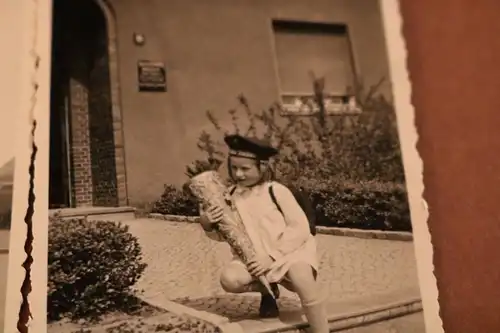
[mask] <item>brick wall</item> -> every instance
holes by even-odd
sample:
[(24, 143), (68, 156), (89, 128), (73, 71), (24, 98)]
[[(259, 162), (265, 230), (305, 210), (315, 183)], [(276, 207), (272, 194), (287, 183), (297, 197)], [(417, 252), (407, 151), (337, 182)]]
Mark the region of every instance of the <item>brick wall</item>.
[(71, 78), (69, 83), (70, 87), (69, 92), (70, 97), (71, 137), (71, 143), (70, 148), (73, 191), (72, 195), (74, 204), (79, 207), (92, 205), (92, 197), (93, 193), (92, 182), (91, 157), (89, 130), (89, 125), (87, 75), (88, 70), (86, 60), (83, 53), (75, 51), (71, 54), (70, 71)]
[(107, 51), (107, 38), (104, 27), (97, 32), (97, 38), (93, 38), (92, 57), (94, 60), (89, 74), (89, 126), (92, 176), (93, 184), (93, 200), (92, 204), (95, 206), (118, 206), (117, 181), (115, 158), (115, 148), (113, 132), (113, 127), (112, 108), (110, 96), (109, 61)]

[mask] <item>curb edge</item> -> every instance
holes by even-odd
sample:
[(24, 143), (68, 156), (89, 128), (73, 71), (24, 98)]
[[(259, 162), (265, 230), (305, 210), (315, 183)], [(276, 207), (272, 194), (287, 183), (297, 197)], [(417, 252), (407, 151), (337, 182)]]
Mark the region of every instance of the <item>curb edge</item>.
[[(350, 314), (345, 314), (334, 316), (329, 316), (328, 321), (330, 331), (341, 331), (367, 325), (377, 323), (382, 321), (401, 317), (415, 313), (421, 312), (423, 309), (421, 300), (412, 299), (408, 301), (387, 306), (386, 305), (370, 308)], [(295, 333), (300, 331), (309, 327), (308, 323), (297, 323), (267, 330), (262, 330), (258, 333), (280, 333), (291, 332)]]

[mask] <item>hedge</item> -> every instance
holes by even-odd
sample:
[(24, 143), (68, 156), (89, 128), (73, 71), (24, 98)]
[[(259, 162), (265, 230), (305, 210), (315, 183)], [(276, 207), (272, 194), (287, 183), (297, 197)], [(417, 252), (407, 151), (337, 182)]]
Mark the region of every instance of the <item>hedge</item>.
[[(317, 208), (318, 218), (317, 224), (322, 226), (395, 231), (412, 231), (409, 207), (406, 190), (403, 184), (392, 182), (363, 181), (355, 182), (343, 180), (317, 181), (313, 180), (299, 179), (292, 186), (301, 186), (309, 192), (313, 205)], [(177, 188), (171, 185), (167, 185), (161, 197), (153, 206), (152, 213), (175, 215), (195, 216), (199, 214), (197, 201), (185, 190)]]

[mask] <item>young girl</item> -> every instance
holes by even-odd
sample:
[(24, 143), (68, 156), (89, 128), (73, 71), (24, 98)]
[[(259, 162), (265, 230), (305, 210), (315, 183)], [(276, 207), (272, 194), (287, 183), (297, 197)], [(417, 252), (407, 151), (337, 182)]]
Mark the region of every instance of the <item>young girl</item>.
[[(230, 190), (233, 201), (257, 254), (256, 258), (247, 267), (233, 252), (234, 258), (224, 269), (221, 275), (220, 282), (224, 290), (231, 293), (260, 292), (262, 296), (260, 310), (260, 317), (276, 317), (280, 314), (275, 300), (266, 290), (255, 277), (264, 274), (272, 285), (273, 293), (278, 297), (278, 284), (298, 294), (304, 311), (313, 333), (325, 333), (329, 331), (321, 293), (316, 282), (318, 267), (315, 238), (310, 232), (307, 217), (288, 188), (272, 180), (273, 176), (267, 161), (278, 152), (267, 143), (257, 139), (235, 135), (225, 136), (225, 141), (229, 148), (228, 166), (229, 174), (236, 185)], [(200, 207), (200, 222), (209, 237), (218, 241), (224, 241), (213, 229), (215, 223), (220, 222), (223, 216), (222, 207)], [(269, 194), (269, 186), (273, 187), (276, 200), (282, 209), (282, 214)]]

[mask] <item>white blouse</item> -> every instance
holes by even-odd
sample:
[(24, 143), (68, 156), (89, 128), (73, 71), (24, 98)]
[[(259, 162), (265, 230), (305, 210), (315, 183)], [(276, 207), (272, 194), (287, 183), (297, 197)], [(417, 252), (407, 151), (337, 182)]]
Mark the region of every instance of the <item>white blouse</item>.
[[(288, 188), (277, 182), (268, 182), (249, 188), (237, 187), (232, 195), (233, 201), (239, 213), (248, 235), (258, 255), (266, 254), (272, 257), (275, 261), (266, 276), (270, 282), (279, 282), (294, 262), (300, 261), (308, 263), (316, 270), (318, 268), (315, 237), (310, 233), (307, 217)], [(217, 241), (223, 241), (222, 237), (216, 232), (206, 232), (208, 237)], [(272, 186), (275, 197), (282, 210), (282, 214), (272, 199), (269, 192), (269, 186)], [(234, 252), (234, 260), (239, 261)]]

